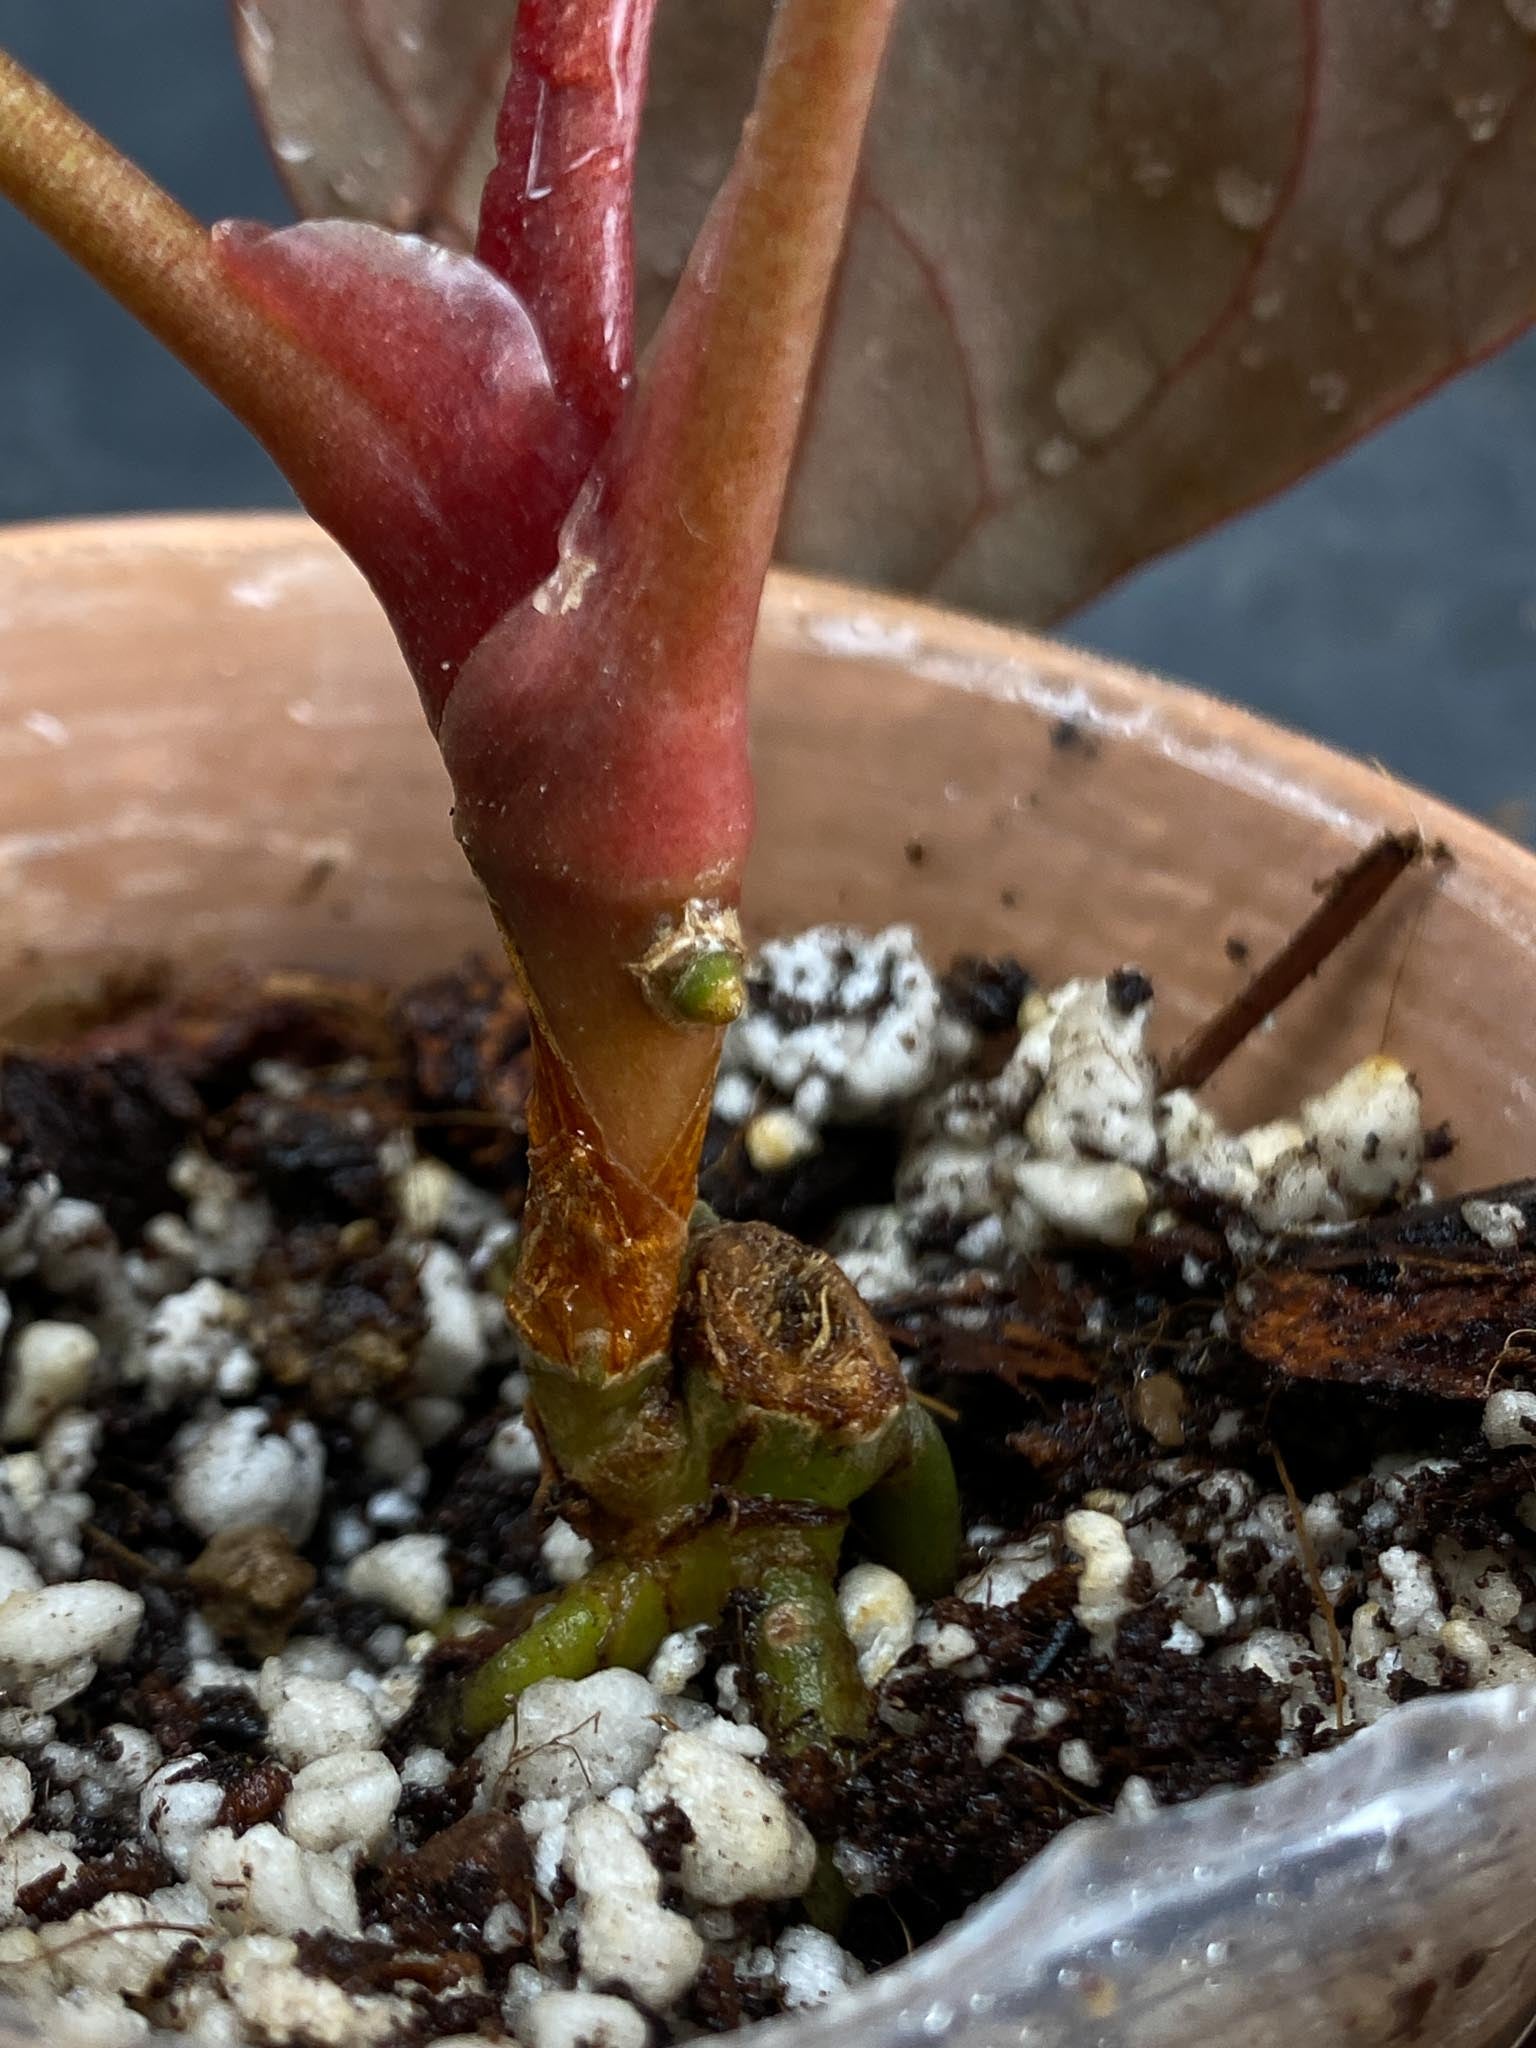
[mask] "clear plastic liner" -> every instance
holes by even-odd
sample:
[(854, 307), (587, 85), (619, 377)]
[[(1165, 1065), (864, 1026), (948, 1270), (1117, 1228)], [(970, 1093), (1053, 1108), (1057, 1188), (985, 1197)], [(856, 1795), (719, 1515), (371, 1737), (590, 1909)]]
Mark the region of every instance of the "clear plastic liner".
[[(1221, 1794), (1135, 1822), (1083, 1822), (952, 1931), (829, 2009), (753, 2028), (753, 2048), (1016, 2048), (1389, 2048), (1419, 2042), (1438, 2048), (1514, 2048), (1536, 2003), (1536, 1686), (1410, 1704), (1339, 1749), (1247, 1791)], [(62, 2007), (44, 2019), (0, 2018), (0, 2048), (94, 2048), (103, 2036), (77, 2026)]]
[(940, 2042), (947, 2048), (1372, 2048), (1419, 2041), (1437, 2048), (1511, 2048), (1536, 2005), (1536, 1687), (1516, 1687), (1405, 1706), (1337, 1750), (1247, 1791), (1220, 1794), (1134, 1822), (1081, 1823), (949, 1934), (873, 1981), (855, 2004), (756, 2029), (755, 2048), (893, 2048)]

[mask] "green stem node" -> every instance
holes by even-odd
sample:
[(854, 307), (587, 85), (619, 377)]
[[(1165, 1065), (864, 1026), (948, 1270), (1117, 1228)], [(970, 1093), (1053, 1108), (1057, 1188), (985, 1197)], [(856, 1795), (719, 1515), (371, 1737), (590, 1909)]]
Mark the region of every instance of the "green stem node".
[(545, 1443), (560, 1473), (587, 1495), (587, 1531), (607, 1555), (584, 1580), (549, 1601), (521, 1636), (495, 1651), (462, 1687), (463, 1728), (476, 1740), (505, 1719), (519, 1693), (543, 1677), (579, 1678), (608, 1665), (644, 1668), (668, 1631), (719, 1621), (734, 1590), (757, 1594), (749, 1651), (766, 1732), (786, 1751), (856, 1742), (868, 1731), (869, 1702), (838, 1612), (835, 1585), (850, 1508), (866, 1549), (927, 1599), (951, 1584), (960, 1545), (960, 1502), (947, 1450), (932, 1419), (910, 1394), (882, 1334), (844, 1275), (829, 1258), (764, 1225), (715, 1225), (696, 1234), (669, 1358), (652, 1358), (618, 1378), (592, 1377), (538, 1358), (528, 1361), (533, 1400)]

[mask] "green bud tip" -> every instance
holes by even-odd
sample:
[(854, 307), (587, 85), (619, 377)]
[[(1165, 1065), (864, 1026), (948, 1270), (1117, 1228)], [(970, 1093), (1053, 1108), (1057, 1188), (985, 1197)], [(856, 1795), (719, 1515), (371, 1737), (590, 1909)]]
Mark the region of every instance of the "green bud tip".
[(698, 950), (682, 962), (667, 991), (668, 1006), (681, 1022), (723, 1028), (740, 1016), (746, 1005), (746, 987), (740, 957), (733, 951), (723, 947)]
[(676, 916), (664, 917), (647, 952), (632, 968), (651, 1007), (671, 1023), (720, 1029), (732, 1023), (746, 1008), (747, 995), (740, 925), (734, 908), (711, 901), (690, 899)]

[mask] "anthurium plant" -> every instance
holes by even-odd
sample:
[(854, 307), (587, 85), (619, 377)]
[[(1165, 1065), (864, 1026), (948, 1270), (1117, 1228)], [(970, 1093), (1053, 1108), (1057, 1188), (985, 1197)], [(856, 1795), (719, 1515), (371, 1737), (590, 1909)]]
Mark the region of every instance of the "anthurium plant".
[(524, 1616), (495, 1618), (458, 1708), (474, 1730), (493, 1725), (532, 1679), (645, 1659), (661, 1636), (747, 1591), (763, 1714), (787, 1746), (857, 1736), (866, 1707), (831, 1589), (849, 1533), (928, 1593), (950, 1574), (959, 1519), (946, 1451), (834, 1265), (762, 1226), (719, 1227), (695, 1208), (696, 1170), (722, 1033), (745, 999), (736, 895), (753, 822), (744, 687), (758, 599), (775, 538), (789, 558), (1043, 623), (1142, 560), (1287, 482), (1529, 323), (1536, 309), (1536, 216), (1522, 201), (1536, 129), (1536, 14), (1511, 0), (1413, 8), (1388, 0), (1028, 8), (993, 0), (431, 0), (231, 0), (243, 58), (306, 225), (198, 224), (16, 64), (0, 56), (0, 188), (133, 311), (247, 423), (370, 581), (395, 629), (453, 782), (456, 825), (522, 983), (534, 1025), (530, 1185), (509, 1309), (524, 1348), (550, 1478), (597, 1548), (590, 1576)]
[(930, 1593), (952, 1572), (959, 1516), (947, 1453), (868, 1313), (831, 1261), (764, 1226), (719, 1226), (695, 1205), (698, 1164), (722, 1034), (745, 1000), (737, 895), (753, 822), (745, 702), (748, 653), (895, 0), (781, 0), (740, 145), (642, 368), (636, 366), (631, 204), (654, 0), (523, 0), (473, 250), (456, 251), (372, 224), (323, 220), (281, 230), (197, 223), (13, 61), (0, 57), (0, 188), (140, 318), (251, 428), (370, 581), (396, 632), (452, 780), (456, 829), (503, 936), (533, 1018), (530, 1184), (509, 1310), (523, 1347), (548, 1469), (597, 1548), (591, 1573), (501, 1634), (460, 1701), (471, 1733), (492, 1727), (534, 1679), (647, 1660), (668, 1630), (716, 1617), (738, 1588), (754, 1592), (752, 1647), (769, 1720), (785, 1746), (857, 1737), (866, 1705), (832, 1590), (851, 1517), (865, 1546)]

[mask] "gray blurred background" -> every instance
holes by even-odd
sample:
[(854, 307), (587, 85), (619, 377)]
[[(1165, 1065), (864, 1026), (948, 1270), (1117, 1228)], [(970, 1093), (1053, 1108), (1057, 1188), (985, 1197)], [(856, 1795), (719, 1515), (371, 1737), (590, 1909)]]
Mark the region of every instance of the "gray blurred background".
[[(1536, 340), (1528, 340), (1445, 391), (1292, 493), (1139, 575), (1070, 623), (1069, 638), (1208, 687), (1382, 763), (1528, 839), (1536, 839)], [(26, 519), (147, 509), (265, 506), (287, 502), (286, 490), (262, 454), (210, 398), (28, 228), (0, 205), (0, 519)], [(202, 216), (288, 217), (234, 63), (223, 0), (0, 0), (0, 38)]]

